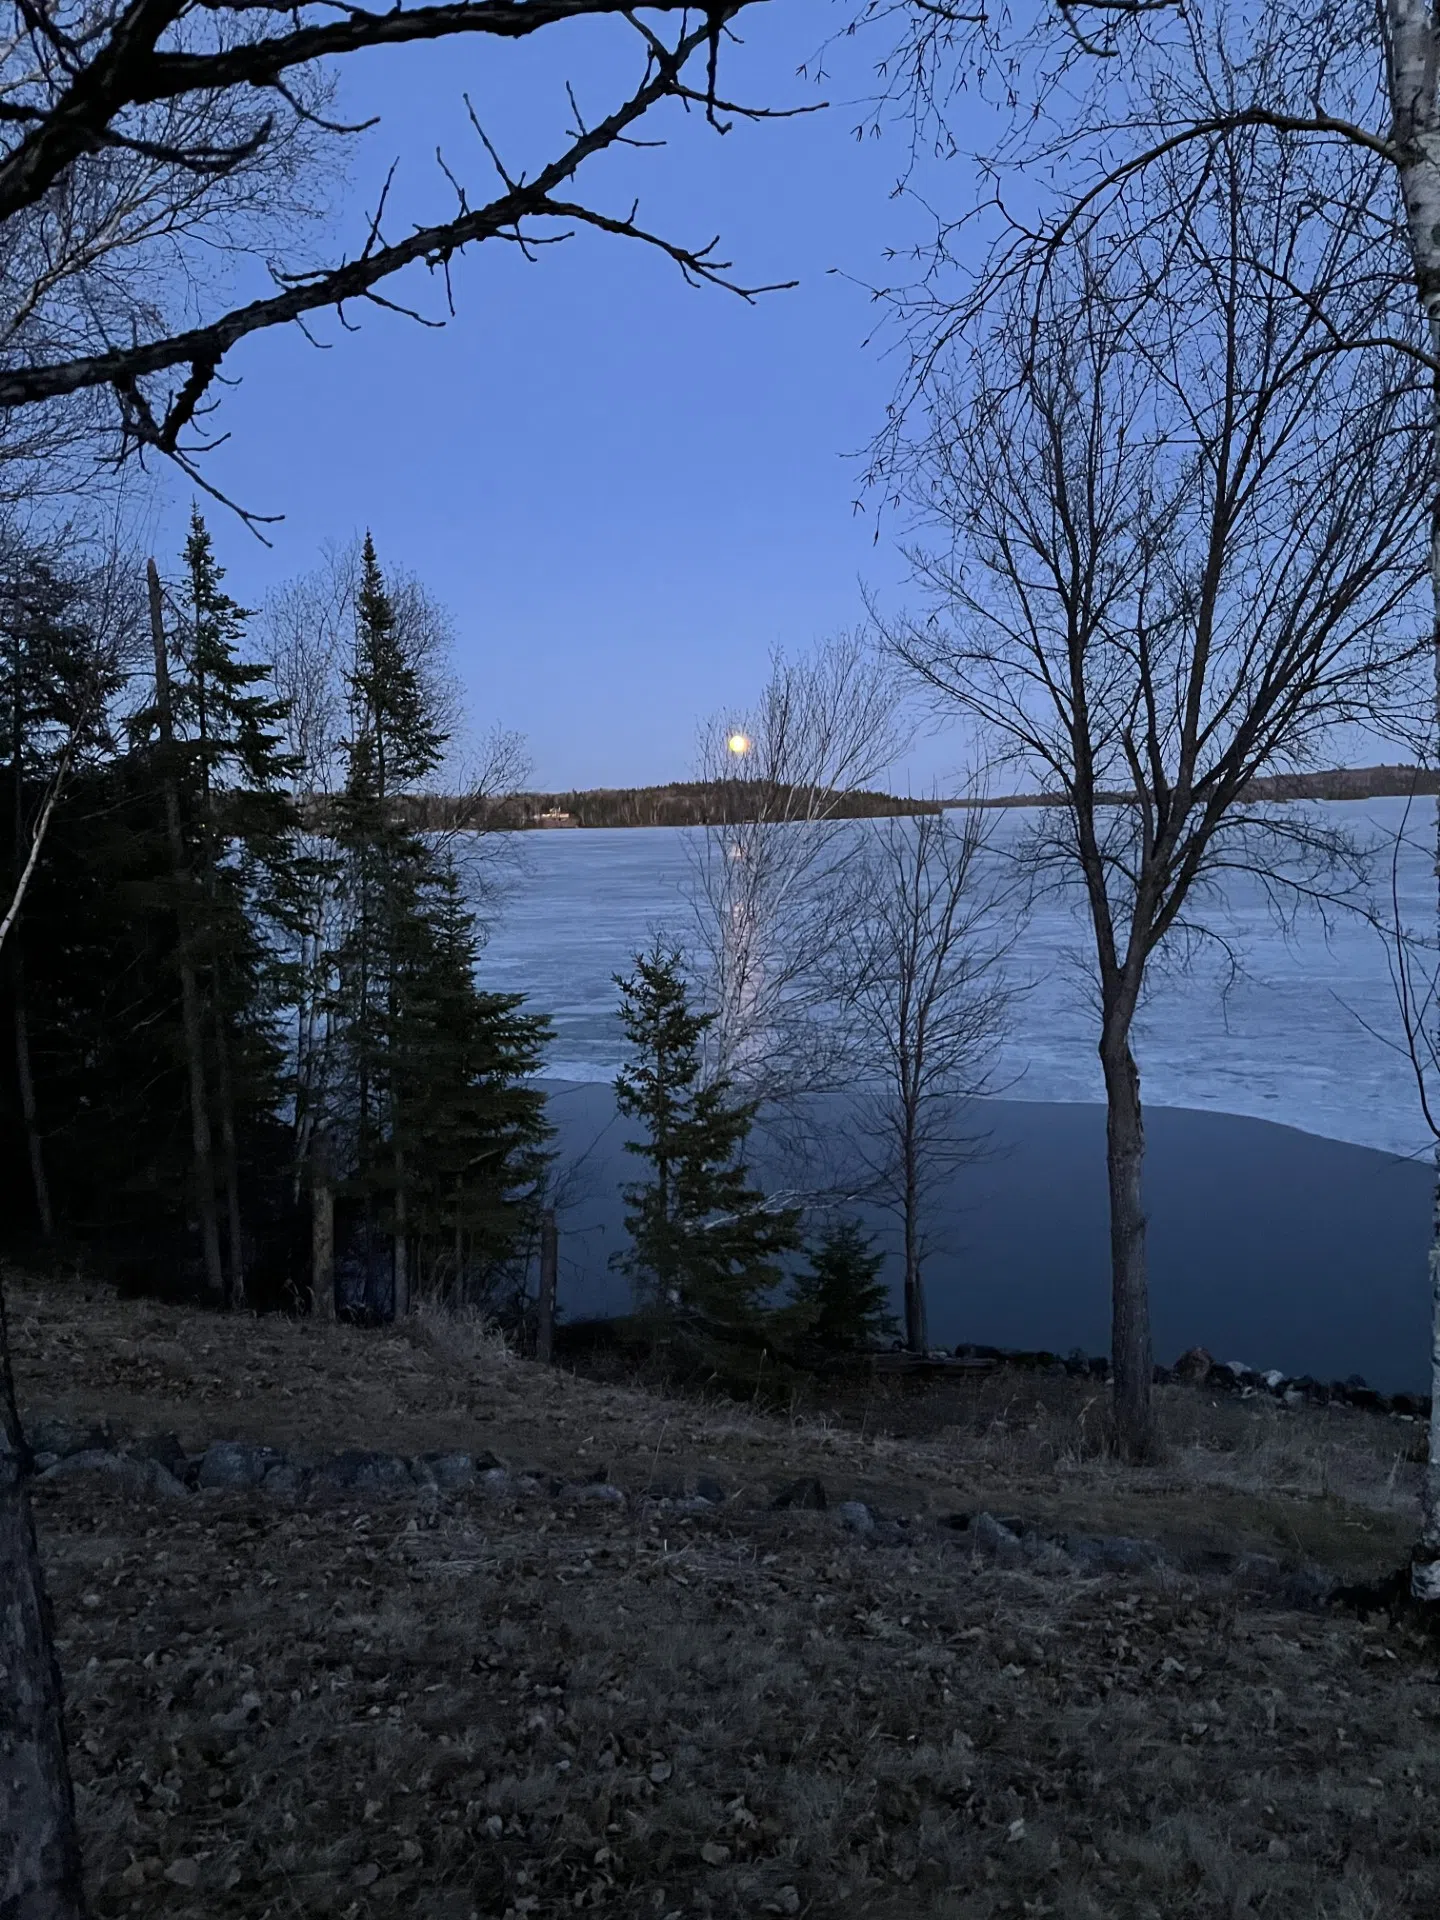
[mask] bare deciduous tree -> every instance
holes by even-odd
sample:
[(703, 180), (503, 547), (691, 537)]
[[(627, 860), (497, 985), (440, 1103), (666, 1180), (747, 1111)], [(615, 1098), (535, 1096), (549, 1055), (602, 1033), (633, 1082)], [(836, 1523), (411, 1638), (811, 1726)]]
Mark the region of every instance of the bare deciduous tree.
[(898, 1218), (902, 1235), (906, 1345), (920, 1353), (930, 1345), (922, 1263), (927, 1249), (926, 1206), (935, 1189), (981, 1149), (966, 1120), (965, 1104), (992, 1091), (992, 1062), (1004, 1032), (1010, 995), (1003, 964), (1016, 929), (1013, 893), (987, 855), (986, 816), (976, 808), (958, 815), (943, 811), (875, 824), (862, 859), (864, 911), (845, 927), (835, 958), (845, 1056), (856, 1087), (859, 1146), (872, 1194)]
[(1364, 215), (1307, 195), (1303, 152), (1287, 173), (1242, 129), (1156, 183), (1159, 206), (1186, 205), (1184, 225), (1131, 220), (1115, 244), (1048, 256), (1040, 289), (1019, 281), (1008, 317), (955, 371), (909, 474), (909, 497), (940, 536), (913, 553), (934, 614), (890, 629), (893, 646), (922, 680), (1064, 798), (1064, 815), (1034, 847), (1039, 859), (1064, 858), (1078, 882), (1093, 940), (1108, 1121), (1116, 1421), (1122, 1447), (1141, 1458), (1153, 1447), (1140, 1081), (1130, 1035), (1149, 965), (1164, 943), (1205, 931), (1196, 914), (1208, 882), (1234, 865), (1260, 873), (1271, 886), (1323, 887), (1345, 844), (1303, 812), (1265, 814), (1245, 805), (1246, 784), (1260, 772), (1306, 763), (1338, 724), (1367, 714), (1415, 659), (1424, 557), (1415, 544), (1428, 507), (1427, 394), (1403, 345), (1347, 353), (1376, 297), (1354, 265)]
[(856, 907), (861, 830), (843, 814), (847, 797), (870, 784), (894, 761), (905, 739), (897, 677), (865, 635), (847, 633), (794, 660), (777, 655), (761, 699), (752, 713), (731, 713), (711, 722), (701, 739), (701, 777), (721, 793), (721, 817), (694, 842), (693, 902), (696, 936), (717, 1018), (711, 1034), (712, 1069), (769, 1103), (836, 1084), (838, 1031), (827, 1016), (831, 986), (827, 965)]
[[(891, 467), (909, 404), (952, 339), (973, 320), (984, 300), (979, 286), (998, 268), (1031, 265), (1113, 210), (1150, 171), (1186, 147), (1205, 151), (1238, 128), (1305, 143), (1329, 172), (1324, 203), (1363, 224), (1370, 245), (1363, 273), (1408, 303), (1408, 323), (1350, 330), (1344, 310), (1322, 313), (1337, 343), (1387, 352), (1401, 344), (1433, 380), (1430, 426), (1437, 468), (1440, 456), (1440, 12), (1419, 0), (1296, 0), (1253, 9), (1228, 0), (1038, 0), (1005, 12), (931, 5), (929, 0), (867, 0), (860, 18), (887, 33), (884, 100), (907, 105), (928, 142), (956, 153), (953, 107), (974, 82), (1009, 112), (1009, 131), (989, 159), (990, 178), (1025, 170), (1045, 207), (1033, 226), (1002, 217), (1002, 240), (970, 291), (957, 298), (942, 285), (960, 255), (954, 240), (969, 218), (940, 222), (929, 275), (899, 301), (915, 352), (906, 391), (899, 396), (877, 458), (877, 475)], [(1437, 1200), (1431, 1250), (1433, 1412), (1421, 1535), (1411, 1563), (1411, 1593), (1424, 1604), (1440, 1604), (1440, 1141), (1436, 1141)], [(1428, 751), (1440, 752), (1440, 501), (1438, 497), (1428, 530), (1433, 664)], [(1169, 208), (1166, 229), (1183, 228), (1185, 208)]]
[[(451, 262), (467, 247), (496, 238), (530, 252), (585, 227), (659, 247), (689, 279), (739, 288), (711, 245), (687, 246), (643, 227), (633, 204), (610, 209), (576, 198), (576, 179), (594, 156), (637, 141), (640, 123), (670, 101), (721, 128), (749, 112), (718, 96), (718, 52), (746, 0), (695, 12), (660, 0), (642, 17), (614, 0), (546, 0), (522, 7), (486, 0), (336, 11), (320, 4), (258, 9), (241, 0), (66, 0), (39, 9), (15, 0), (0, 52), (0, 421), (25, 452), (43, 451), (47, 432), (163, 451), (205, 484), (195, 465), (222, 363), (253, 332), (366, 303), (407, 313), (425, 290), (391, 287), (412, 266), (438, 284), (438, 314), (449, 311)], [(494, 185), (477, 191), (455, 154), (436, 153), (436, 182), (448, 205), (397, 232), (386, 186), (350, 252), (325, 260), (316, 230), (348, 146), (367, 128), (334, 117), (330, 99), (348, 57), (438, 39), (489, 51), (589, 20), (608, 24), (636, 50), (634, 81), (598, 110), (587, 110), (573, 91), (556, 90), (560, 113), (545, 158), (508, 162), (467, 102), (479, 156)], [(234, 267), (247, 261), (269, 272), (269, 292), (238, 299)]]

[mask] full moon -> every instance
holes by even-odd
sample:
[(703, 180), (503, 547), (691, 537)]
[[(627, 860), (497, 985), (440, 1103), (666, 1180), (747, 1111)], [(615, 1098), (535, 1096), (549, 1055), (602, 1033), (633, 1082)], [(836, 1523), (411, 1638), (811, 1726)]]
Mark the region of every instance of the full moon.
[(738, 757), (742, 757), (750, 751), (751, 745), (750, 739), (744, 732), (735, 732), (728, 737), (727, 746), (730, 753)]

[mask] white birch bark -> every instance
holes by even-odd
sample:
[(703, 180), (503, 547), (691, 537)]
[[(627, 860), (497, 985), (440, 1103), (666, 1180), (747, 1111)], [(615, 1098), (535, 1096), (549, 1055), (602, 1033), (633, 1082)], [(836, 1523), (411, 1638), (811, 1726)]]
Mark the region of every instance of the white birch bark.
[[(1428, 318), (1431, 350), (1440, 357), (1440, 90), (1436, 84), (1440, 60), (1440, 18), (1430, 0), (1385, 0), (1385, 19), (1393, 143), (1419, 297)], [(1430, 1460), (1424, 1482), (1422, 1532), (1411, 1566), (1412, 1593), (1417, 1601), (1440, 1604), (1440, 1143), (1435, 1146), (1436, 1189), (1429, 1263), (1432, 1303)], [(1433, 633), (1437, 748), (1440, 752), (1440, 505), (1437, 501), (1431, 528), (1431, 580), (1434, 603)], [(1437, 914), (1440, 910), (1440, 798), (1436, 800)], [(1437, 389), (1433, 415), (1437, 467), (1440, 471), (1440, 393)]]

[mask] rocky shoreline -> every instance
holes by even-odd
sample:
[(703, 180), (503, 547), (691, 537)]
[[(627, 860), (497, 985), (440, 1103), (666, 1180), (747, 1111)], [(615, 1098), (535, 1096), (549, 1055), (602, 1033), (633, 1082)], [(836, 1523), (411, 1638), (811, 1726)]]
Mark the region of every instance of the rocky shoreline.
[[(1290, 1376), (1278, 1369), (1260, 1370), (1241, 1362), (1217, 1362), (1205, 1349), (1197, 1347), (1182, 1355), (1173, 1366), (1155, 1365), (1153, 1378), (1156, 1384), (1183, 1384), (1244, 1398), (1266, 1396), (1287, 1406), (1340, 1407), (1389, 1416), (1402, 1421), (1429, 1421), (1432, 1396), (1406, 1393), (1387, 1395), (1373, 1388), (1359, 1375), (1327, 1382), (1308, 1375)], [(953, 1359), (969, 1363), (987, 1363), (1053, 1376), (1110, 1378), (1109, 1356), (1060, 1355), (1044, 1350), (1027, 1351), (964, 1343), (928, 1357), (937, 1362)]]

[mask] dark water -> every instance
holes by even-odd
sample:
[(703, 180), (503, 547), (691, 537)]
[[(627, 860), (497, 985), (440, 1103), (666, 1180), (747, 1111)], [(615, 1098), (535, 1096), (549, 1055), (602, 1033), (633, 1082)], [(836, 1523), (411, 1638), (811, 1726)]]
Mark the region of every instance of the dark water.
[[(1429, 1302), (1426, 1270), (1432, 1182), (1428, 1166), (1259, 1120), (1172, 1108), (1152, 1108), (1147, 1117), (1147, 1194), (1155, 1348), (1164, 1361), (1199, 1343), (1220, 1358), (1332, 1379), (1358, 1373), (1383, 1390), (1428, 1390)], [(1097, 1353), (1107, 1351), (1109, 1290), (1103, 1109), (1092, 1105), (993, 1101), (982, 1103), (987, 1149), (979, 1163), (962, 1169), (933, 1207), (934, 1248), (925, 1266), (931, 1334), (937, 1346), (963, 1341)], [(609, 1256), (625, 1244), (617, 1189), (637, 1172), (607, 1086), (556, 1082), (549, 1089), (570, 1191), (561, 1209), (563, 1310), (573, 1318), (622, 1310), (628, 1298), (625, 1282), (608, 1270)], [(825, 1115), (828, 1127), (844, 1128), (844, 1103), (833, 1102)], [(878, 1212), (868, 1220), (884, 1240), (890, 1230)]]

